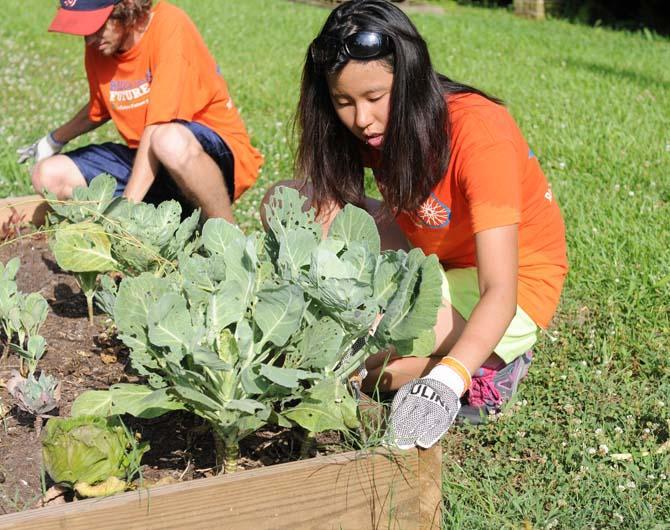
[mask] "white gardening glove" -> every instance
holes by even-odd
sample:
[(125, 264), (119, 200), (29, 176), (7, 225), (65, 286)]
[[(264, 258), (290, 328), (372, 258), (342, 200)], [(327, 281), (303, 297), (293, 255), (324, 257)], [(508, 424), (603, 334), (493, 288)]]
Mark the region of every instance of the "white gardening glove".
[(54, 155), (60, 152), (65, 144), (59, 142), (54, 139), (52, 133), (49, 134), (30, 145), (17, 150), (18, 157), (17, 162), (21, 164), (32, 158), (35, 164), (36, 163), (43, 159)]
[(434, 368), (424, 377), (407, 383), (398, 390), (392, 404), (390, 419), (390, 436), (392, 443), (401, 449), (409, 449), (416, 446), (428, 448), (438, 442), (451, 426), (460, 408), (460, 395), (463, 389), (463, 384), (462, 380), (454, 378), (454, 371), (444, 365), (439, 365)]

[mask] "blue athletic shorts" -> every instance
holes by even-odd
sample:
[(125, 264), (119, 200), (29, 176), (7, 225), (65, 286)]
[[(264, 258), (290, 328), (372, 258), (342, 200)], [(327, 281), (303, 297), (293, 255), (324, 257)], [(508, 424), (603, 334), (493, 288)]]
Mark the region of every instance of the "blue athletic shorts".
[[(122, 195), (130, 177), (136, 150), (125, 145), (111, 142), (100, 144), (94, 144), (82, 147), (65, 153), (76, 165), (84, 177), (87, 183), (100, 174), (105, 173), (112, 175), (117, 181), (116, 195)], [(181, 120), (174, 120), (189, 129), (200, 143), (203, 149), (217, 164), (222, 172), (229, 195), (232, 203), (234, 191), (234, 157), (228, 146), (217, 133), (200, 123)], [(192, 212), (193, 206), (184, 196), (165, 168), (161, 167), (154, 182), (144, 199), (145, 202), (155, 204), (172, 199), (179, 201), (184, 209), (184, 215)]]

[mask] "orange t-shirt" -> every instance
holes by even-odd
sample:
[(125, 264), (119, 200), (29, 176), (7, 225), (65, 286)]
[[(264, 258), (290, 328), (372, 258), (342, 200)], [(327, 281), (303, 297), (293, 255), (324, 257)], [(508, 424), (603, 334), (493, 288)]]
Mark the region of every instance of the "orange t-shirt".
[(215, 131), (227, 144), (234, 156), (235, 185), (234, 196), (238, 197), (256, 181), (263, 158), (251, 143), (242, 120), (229, 95), (227, 85), (196, 27), (182, 10), (161, 0), (153, 9), (150, 24), (139, 42), (127, 52), (108, 57), (101, 55), (97, 50), (86, 47), (85, 62), (90, 92), (90, 105), (89, 118), (96, 122), (111, 118), (129, 147), (136, 149), (146, 126), (179, 119), (197, 122)]
[(428, 198), (416, 212), (399, 214), (397, 221), (413, 246), (422, 248), (426, 254), (436, 254), (445, 268), (476, 267), (475, 233), (496, 227), (518, 224), (519, 262), (517, 301), (520, 307), (541, 327), (547, 327), (556, 308), (568, 268), (564, 224), (556, 201), (537, 160), (508, 111), (504, 107), (476, 94), (455, 94), (446, 98), (449, 112), (451, 153), (447, 172)]

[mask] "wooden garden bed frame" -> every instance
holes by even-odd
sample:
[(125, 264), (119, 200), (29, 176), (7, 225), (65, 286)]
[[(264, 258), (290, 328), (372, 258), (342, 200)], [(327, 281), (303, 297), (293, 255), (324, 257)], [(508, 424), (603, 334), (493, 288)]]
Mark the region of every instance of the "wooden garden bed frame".
[(366, 452), (352, 452), (271, 466), (265, 468), (125, 493), (102, 499), (90, 499), (59, 506), (36, 509), (0, 517), (0, 530), (98, 530), (125, 529), (157, 530), (184, 529), (317, 530), (439, 530), (441, 525), (441, 449), (439, 445), (429, 450), (416, 449), (407, 451), (377, 449)]
[(30, 223), (39, 227), (44, 223), (46, 213), (48, 209), (48, 205), (42, 196), (38, 195), (30, 195), (26, 196), (0, 199), (0, 227), (10, 222), (12, 215), (17, 214), (21, 223)]

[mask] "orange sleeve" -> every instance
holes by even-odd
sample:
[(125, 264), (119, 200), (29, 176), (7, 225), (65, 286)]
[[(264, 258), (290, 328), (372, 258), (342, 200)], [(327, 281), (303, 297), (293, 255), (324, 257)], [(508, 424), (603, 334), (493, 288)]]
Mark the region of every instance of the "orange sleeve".
[(176, 119), (192, 120), (194, 113), (192, 98), (188, 85), (198, 83), (196, 70), (189, 65), (191, 60), (188, 56), (188, 40), (183, 23), (178, 22), (163, 29), (159, 37), (159, 42), (155, 43), (151, 59), (151, 95), (146, 117), (145, 125), (169, 122)]
[(85, 66), (89, 88), (89, 111), (88, 116), (91, 121), (96, 122), (107, 121), (110, 117), (101, 92), (94, 69), (94, 60), (87, 45), (85, 55)]
[(503, 140), (485, 147), (473, 145), (470, 150), (471, 156), (466, 157), (462, 164), (459, 179), (459, 183), (468, 205), (474, 234), (487, 229), (519, 223), (521, 219), (521, 171), (513, 143), (507, 140)]

